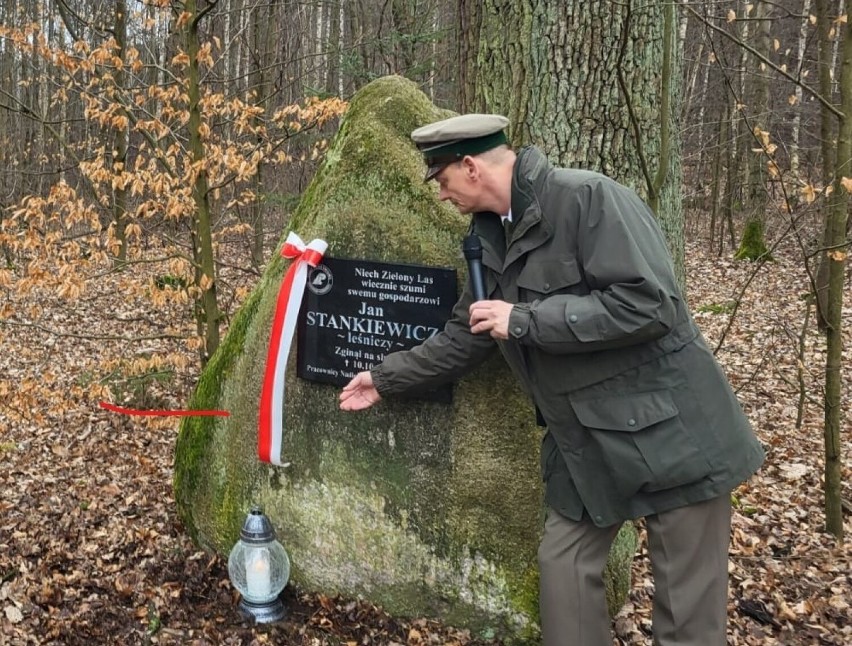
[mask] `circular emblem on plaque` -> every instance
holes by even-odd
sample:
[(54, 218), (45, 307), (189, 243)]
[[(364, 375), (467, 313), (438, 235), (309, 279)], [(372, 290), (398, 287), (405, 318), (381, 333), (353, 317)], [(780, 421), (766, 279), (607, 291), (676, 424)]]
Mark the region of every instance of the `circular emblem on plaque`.
[(310, 290), (317, 295), (323, 295), (327, 293), (331, 290), (333, 283), (333, 275), (327, 266), (321, 264), (315, 268), (313, 268), (309, 274), (307, 283)]

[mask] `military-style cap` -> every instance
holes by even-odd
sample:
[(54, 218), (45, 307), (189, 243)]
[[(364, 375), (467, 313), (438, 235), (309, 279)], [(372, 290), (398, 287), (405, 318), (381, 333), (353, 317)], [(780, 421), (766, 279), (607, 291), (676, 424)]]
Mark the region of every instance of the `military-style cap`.
[(446, 119), (418, 128), (411, 133), (411, 137), (422, 153), (428, 168), (424, 181), (430, 180), (448, 165), (468, 155), (475, 155), (507, 143), (507, 138), (503, 130), (510, 123), (507, 118), (499, 115), (481, 114), (467, 114)]

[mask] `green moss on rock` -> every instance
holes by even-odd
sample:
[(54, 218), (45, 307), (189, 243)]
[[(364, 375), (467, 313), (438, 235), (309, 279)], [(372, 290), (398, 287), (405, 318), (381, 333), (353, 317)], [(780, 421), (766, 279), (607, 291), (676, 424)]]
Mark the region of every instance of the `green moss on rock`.
[[(230, 469), (232, 477), (211, 479), (205, 477), (205, 468), (209, 466), (206, 458), (214, 438), (227, 433), (227, 424), (222, 422), (222, 417), (187, 417), (183, 419), (176, 445), (174, 471), (174, 488), (178, 512), (194, 540), (202, 544), (215, 546), (217, 540), (206, 540), (204, 534), (210, 534), (210, 528), (205, 529), (201, 536), (195, 522), (200, 499), (196, 492), (203, 490), (208, 486), (215, 487), (215, 491), (208, 492), (202, 499), (220, 500), (224, 503), (216, 511), (217, 522), (213, 524), (215, 534), (222, 536), (226, 542), (234, 542), (238, 534), (239, 518), (242, 514), (241, 505), (235, 504), (250, 494), (249, 472)], [(201, 375), (189, 405), (191, 409), (209, 410), (218, 408), (222, 398), (222, 384), (231, 374), (249, 326), (253, 319), (261, 292), (254, 292), (247, 300), (235, 318), (227, 336)]]
[(631, 586), (631, 564), (638, 546), (638, 535), (635, 525), (631, 522), (626, 522), (621, 528), (615, 538), (609, 554), (606, 566), (604, 579), (608, 609), (610, 616), (615, 616), (618, 612), (626, 599)]

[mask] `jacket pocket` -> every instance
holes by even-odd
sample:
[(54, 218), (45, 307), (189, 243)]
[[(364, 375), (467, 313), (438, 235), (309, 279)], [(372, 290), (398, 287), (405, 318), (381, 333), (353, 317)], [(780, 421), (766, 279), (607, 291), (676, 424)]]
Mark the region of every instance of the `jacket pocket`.
[(548, 295), (560, 292), (581, 282), (582, 276), (576, 258), (568, 259), (542, 260), (529, 260), (518, 276), (517, 283), (519, 288), (542, 295)]
[(621, 494), (628, 497), (640, 492), (654, 492), (673, 488), (699, 481), (711, 473), (711, 466), (684, 425), (670, 391), (653, 391), (586, 400), (572, 400), (572, 407), (580, 422), (589, 432), (590, 440), (598, 446), (616, 487)]

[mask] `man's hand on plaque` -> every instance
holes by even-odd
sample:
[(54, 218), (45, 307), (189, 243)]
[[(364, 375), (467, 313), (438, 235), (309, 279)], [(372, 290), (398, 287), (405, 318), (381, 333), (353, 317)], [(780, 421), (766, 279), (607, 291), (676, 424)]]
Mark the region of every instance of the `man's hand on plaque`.
[(381, 397), (373, 384), (371, 373), (368, 370), (357, 374), (343, 389), (339, 397), (340, 403), (340, 408), (345, 411), (355, 411), (367, 409), (379, 401)]

